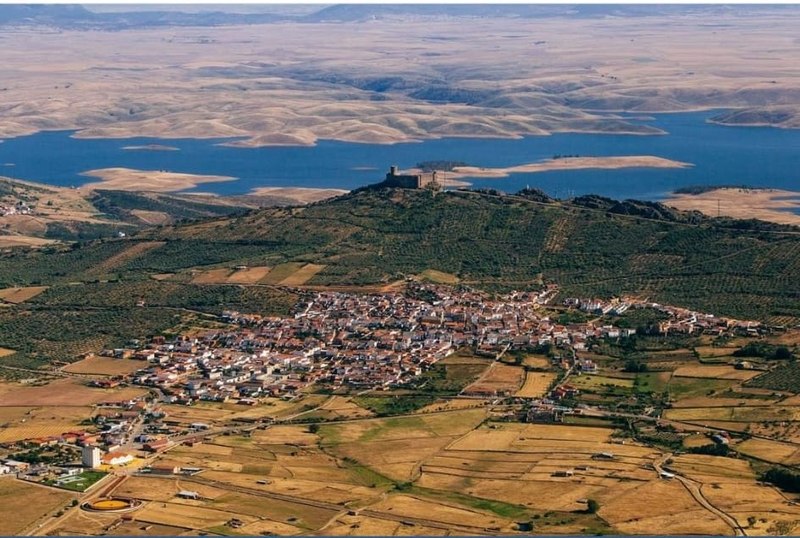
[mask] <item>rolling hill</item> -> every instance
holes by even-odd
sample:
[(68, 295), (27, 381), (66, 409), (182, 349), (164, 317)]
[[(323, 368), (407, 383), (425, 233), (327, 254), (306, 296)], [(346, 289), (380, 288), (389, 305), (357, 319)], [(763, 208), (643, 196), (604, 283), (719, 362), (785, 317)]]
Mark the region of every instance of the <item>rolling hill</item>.
[[(347, 195), (302, 207), (269, 208), (240, 215), (153, 228), (125, 239), (88, 242), (65, 249), (49, 248), (39, 252), (13, 252), (0, 258), (0, 285), (55, 285), (41, 300), (53, 297), (58, 287), (70, 282), (107, 279), (121, 286), (126, 282), (147, 280), (154, 274), (169, 274), (164, 283), (189, 282), (197, 271), (241, 265), (273, 267), (283, 265), (316, 267), (304, 285), (331, 286), (379, 286), (430, 270), (450, 275), (462, 283), (488, 289), (526, 288), (550, 282), (557, 283), (566, 295), (605, 296), (628, 294), (734, 317), (764, 319), (781, 316), (800, 321), (800, 234), (796, 228), (753, 221), (708, 218), (696, 213), (685, 213), (652, 202), (618, 201), (589, 196), (565, 202), (548, 199), (533, 191), (512, 196), (489, 192), (453, 191), (434, 195), (425, 191), (378, 189), (363, 189)], [(138, 242), (147, 242), (150, 247), (121, 258), (119, 254)], [(116, 256), (108, 270), (89, 270)], [(91, 289), (86, 289), (87, 303), (92, 304)]]

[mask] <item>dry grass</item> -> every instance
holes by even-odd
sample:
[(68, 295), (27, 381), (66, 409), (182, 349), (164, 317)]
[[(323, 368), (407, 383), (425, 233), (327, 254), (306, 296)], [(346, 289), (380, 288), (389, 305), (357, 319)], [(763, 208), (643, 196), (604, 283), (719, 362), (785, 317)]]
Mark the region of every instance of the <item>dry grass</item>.
[(19, 440), (57, 435), (69, 430), (82, 429), (79, 425), (81, 421), (92, 415), (92, 407), (0, 407), (0, 442), (10, 442)]
[(523, 360), (523, 365), (534, 368), (549, 368), (551, 364), (551, 360), (547, 356), (535, 355), (527, 355)]
[(65, 366), (62, 370), (66, 372), (80, 374), (92, 374), (110, 376), (129, 374), (147, 366), (147, 363), (141, 361), (120, 359), (92, 355), (82, 360)]
[(303, 266), (291, 275), (281, 281), (280, 284), (286, 286), (302, 286), (320, 272), (325, 269), (326, 265), (312, 264), (310, 263)]
[(113, 270), (135, 259), (150, 250), (164, 245), (164, 242), (152, 241), (146, 241), (144, 242), (138, 242), (126, 249), (108, 258), (91, 270), (89, 274), (103, 274)]
[(736, 449), (743, 454), (774, 463), (778, 463), (788, 465), (795, 465), (800, 464), (800, 446), (798, 445), (762, 439), (751, 438), (736, 445)]
[(731, 356), (733, 352), (739, 348), (733, 347), (727, 347), (705, 346), (698, 346), (694, 348), (700, 357), (707, 358), (705, 357), (715, 358), (713, 357)]
[(35, 286), (33, 287), (20, 287), (1, 289), (0, 292), (0, 300), (10, 303), (19, 304), (24, 302), (44, 292), (49, 287), (45, 286)]
[(51, 488), (32, 485), (16, 479), (10, 476), (0, 477), (0, 521), (0, 533), (7, 535), (15, 535), (39, 519), (60, 507), (68, 504), (75, 495)]
[(424, 279), (435, 283), (442, 284), (455, 285), (460, 281), (458, 277), (452, 274), (432, 269), (427, 269), (420, 274), (419, 276)]
[(522, 368), (501, 363), (493, 362), (480, 378), (463, 390), (463, 394), (484, 393), (512, 393), (519, 390), (524, 378), (525, 372)]
[(600, 501), (601, 505), (599, 515), (621, 532), (634, 534), (651, 533), (656, 529), (663, 534), (730, 534), (730, 528), (716, 516), (706, 511), (698, 504), (678, 481), (653, 480), (615, 496), (612, 490)]
[(213, 269), (201, 272), (191, 280), (193, 284), (222, 284), (226, 283), (228, 278), (231, 274), (231, 269), (225, 268), (220, 268), (218, 269)]
[(0, 235), (0, 248), (25, 247), (39, 247), (54, 243), (57, 241), (42, 238), (16, 235)]
[(135, 398), (144, 395), (147, 391), (141, 388), (131, 387), (107, 390), (92, 388), (81, 381), (76, 379), (58, 379), (41, 386), (15, 385), (5, 385), (0, 393), (0, 406), (48, 406), (81, 407), (104, 402), (119, 401)]
[(536, 398), (544, 396), (553, 381), (556, 377), (556, 374), (552, 373), (532, 372), (527, 372), (526, 375), (524, 384), (521, 389), (517, 392), (515, 396), (529, 398)]
[(555, 159), (550, 159), (539, 162), (501, 168), (482, 168), (470, 166), (456, 167), (448, 177), (454, 179), (474, 177), (479, 178), (504, 178), (513, 173), (532, 173), (565, 170), (598, 169), (647, 168), (684, 168), (692, 166), (691, 164), (667, 159), (659, 157), (643, 155), (643, 156), (586, 157), (574, 157)]
[(312, 203), (347, 193), (348, 191), (340, 189), (325, 189), (311, 188), (289, 187), (259, 187), (251, 191), (250, 194), (255, 195), (277, 196), (291, 199), (300, 204)]
[(718, 379), (741, 380), (747, 380), (759, 374), (761, 372), (749, 370), (736, 370), (733, 366), (723, 365), (699, 365), (697, 366), (682, 366), (676, 369), (673, 375), (677, 377), (709, 378)]
[(265, 266), (259, 266), (257, 267), (249, 267), (245, 269), (239, 269), (230, 274), (227, 279), (227, 283), (234, 284), (253, 284), (257, 283), (267, 275), (272, 268)]
[(226, 176), (211, 176), (148, 170), (139, 170), (124, 168), (106, 168), (86, 171), (82, 175), (100, 179), (100, 182), (85, 184), (80, 190), (84, 192), (96, 189), (130, 190), (137, 191), (169, 192), (186, 190), (204, 183), (211, 183), (231, 181), (237, 179)]
[(422, 499), (407, 495), (393, 495), (370, 507), (370, 509), (398, 515), (435, 521), (441, 523), (456, 525), (466, 525), (485, 528), (496, 527), (510, 529), (511, 522), (496, 515), (435, 502), (428, 499)]
[(16, 353), (16, 351), (11, 349), (4, 348), (0, 348), (0, 358), (12, 355)]
[(773, 189), (718, 189), (696, 195), (676, 195), (663, 202), (679, 209), (700, 211), (711, 216), (723, 215), (735, 218), (748, 219), (753, 218), (786, 224), (800, 225), (800, 216), (795, 212), (800, 206), (797, 200), (800, 193)]

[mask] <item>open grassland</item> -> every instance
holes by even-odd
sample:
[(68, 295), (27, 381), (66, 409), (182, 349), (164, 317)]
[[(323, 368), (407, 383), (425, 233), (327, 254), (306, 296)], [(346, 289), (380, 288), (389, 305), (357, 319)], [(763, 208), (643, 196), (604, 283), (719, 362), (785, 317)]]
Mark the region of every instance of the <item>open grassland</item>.
[(148, 391), (137, 387), (128, 387), (113, 389), (101, 389), (89, 387), (85, 381), (76, 379), (57, 379), (44, 384), (35, 385), (19, 385), (3, 384), (0, 393), (0, 405), (7, 406), (83, 407), (105, 402), (118, 402), (143, 396)]
[(784, 406), (762, 406), (749, 407), (743, 406), (731, 407), (723, 406), (690, 408), (686, 407), (665, 410), (664, 417), (672, 420), (695, 421), (709, 420), (716, 421), (749, 422), (784, 421), (795, 421), (800, 420), (800, 408)]
[(634, 387), (634, 378), (629, 378), (611, 377), (607, 376), (588, 374), (584, 374), (579, 376), (570, 377), (570, 383), (582, 390), (597, 391), (601, 391), (605, 388), (622, 388), (629, 389)]
[(532, 368), (541, 369), (545, 369), (551, 367), (551, 361), (549, 357), (541, 355), (531, 354), (526, 354), (523, 358), (522, 365)]
[[(800, 519), (800, 508), (774, 487), (756, 482), (756, 475), (746, 460), (698, 455), (681, 455), (670, 465), (684, 476), (703, 484), (702, 491), (707, 500), (719, 509), (734, 517), (741, 526), (748, 528), (748, 534), (775, 534), (767, 531), (778, 521), (792, 521)], [(751, 527), (747, 520), (752, 516), (756, 517), (756, 524)], [(746, 443), (756, 440), (752, 439)]]
[(22, 303), (38, 295), (46, 290), (47, 286), (31, 286), (33, 287), (13, 288), (7, 288), (0, 291), (0, 300), (7, 302), (7, 303), (18, 304)]
[(0, 517), (0, 533), (7, 535), (16, 535), (40, 518), (46, 516), (60, 507), (68, 505), (75, 496), (62, 490), (32, 485), (16, 479), (10, 476), (0, 477), (0, 505), (4, 517)]
[(464, 394), (511, 394), (519, 390), (525, 378), (525, 370), (519, 367), (507, 365), (499, 362), (493, 362), (478, 380), (466, 387), (463, 391)]
[[(653, 472), (642, 467), (659, 453), (646, 447), (610, 443), (611, 430), (607, 428), (503, 423), (471, 432), (424, 462), (417, 484), (422, 487), (460, 492), (477, 498), (490, 499), (535, 510), (571, 512), (583, 510), (581, 500), (616, 495), (654, 478)], [(598, 461), (591, 456), (602, 451), (614, 452), (614, 459)], [(548, 532), (571, 532), (557, 527), (547, 527)], [(557, 476), (568, 471), (571, 475)], [(582, 530), (573, 528), (572, 533)]]
[[(81, 422), (92, 416), (92, 407), (69, 407), (59, 406), (51, 407), (29, 406), (7, 406), (4, 402), (0, 409), (0, 443), (56, 435), (72, 430), (86, 428), (80, 425)], [(0, 394), (0, 403), (4, 399)]]
[(318, 273), (325, 269), (326, 265), (314, 264), (306, 264), (301, 267), (291, 275), (279, 282), (280, 285), (289, 286), (301, 286), (305, 284), (310, 280)]
[(77, 362), (70, 364), (62, 369), (66, 372), (80, 374), (90, 374), (108, 376), (112, 376), (128, 374), (132, 373), (140, 369), (147, 367), (147, 363), (142, 361), (121, 359), (116, 359), (95, 355), (91, 355), (86, 358)]
[(455, 527), (462, 526), (476, 527), (488, 530), (492, 528), (508, 531), (512, 529), (512, 520), (482, 511), (455, 506), (441, 502), (435, 502), (430, 499), (398, 494), (390, 496), (384, 500), (371, 506), (370, 509), (380, 512), (387, 512), (412, 519), (430, 520), (451, 525)]
[(433, 269), (427, 269), (418, 275), (423, 279), (434, 283), (452, 285), (458, 284), (459, 280), (457, 276)]
[(734, 380), (745, 381), (754, 377), (760, 372), (749, 370), (738, 370), (731, 366), (721, 366), (703, 365), (701, 366), (683, 366), (675, 370), (673, 376), (680, 377), (711, 378), (716, 379), (730, 379)]
[(517, 392), (515, 396), (529, 398), (538, 398), (544, 396), (556, 377), (556, 374), (552, 373), (534, 372), (527, 372), (526, 374), (524, 383), (521, 389)]
[(436, 452), (461, 435), (465, 434), (477, 425), (485, 416), (486, 412), (482, 409), (470, 409), (441, 413), (382, 419), (366, 420), (352, 423), (323, 425), (320, 430), (323, 446), (335, 454), (349, 458), (397, 480), (409, 480), (416, 472), (422, 460)]
[(211, 269), (200, 273), (192, 279), (191, 284), (222, 284), (226, 283), (232, 271), (228, 268), (219, 268), (215, 269)]
[(701, 359), (706, 358), (713, 358), (731, 356), (739, 347), (724, 347), (707, 345), (705, 346), (694, 346), (695, 351)]
[(736, 450), (746, 455), (773, 463), (777, 463), (787, 465), (796, 465), (800, 464), (800, 445), (787, 443), (776, 441), (757, 438), (752, 438), (736, 444)]
[(739, 383), (734, 380), (721, 380), (710, 378), (680, 378), (672, 376), (670, 379), (667, 387), (671, 398), (675, 400), (686, 398), (702, 396), (708, 396), (725, 391), (737, 386)]
[(227, 283), (234, 284), (254, 284), (264, 279), (271, 269), (270, 267), (262, 266), (260, 267), (249, 267), (241, 269), (237, 269), (227, 278)]
[(699, 505), (679, 482), (673, 481), (655, 480), (628, 488), (619, 494), (609, 491), (607, 495), (602, 497), (599, 515), (620, 532), (635, 534), (647, 534), (656, 529), (665, 534), (715, 534), (726, 535), (731, 533), (731, 528), (715, 515), (707, 511)]
[(721, 188), (697, 194), (684, 194), (674, 195), (664, 202), (669, 205), (684, 210), (695, 210), (711, 216), (723, 215), (735, 218), (744, 219), (756, 218), (768, 221), (787, 224), (800, 225), (800, 217), (796, 212), (800, 205), (797, 201), (798, 196), (797, 192), (774, 189), (757, 189)]

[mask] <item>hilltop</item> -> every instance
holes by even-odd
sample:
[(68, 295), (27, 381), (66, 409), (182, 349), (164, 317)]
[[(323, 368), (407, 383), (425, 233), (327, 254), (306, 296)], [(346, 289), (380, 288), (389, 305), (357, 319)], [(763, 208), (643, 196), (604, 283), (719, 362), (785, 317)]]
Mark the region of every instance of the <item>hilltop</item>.
[[(493, 290), (530, 288), (556, 282), (566, 294), (600, 297), (627, 294), (738, 318), (800, 320), (796, 290), (800, 289), (800, 236), (796, 228), (763, 222), (708, 218), (697, 212), (682, 212), (654, 202), (620, 201), (589, 195), (568, 201), (553, 200), (532, 189), (512, 196), (494, 192), (453, 191), (436, 194), (418, 190), (362, 189), (346, 195), (301, 207), (266, 208), (245, 214), (147, 229), (129, 238), (76, 244), (68, 249), (49, 248), (41, 252), (16, 252), (0, 257), (0, 286), (55, 285), (41, 298), (56, 297), (55, 289), (75, 281), (111, 280), (110, 286), (123, 288), (144, 279), (152, 289), (140, 286), (139, 295), (157, 294), (157, 286), (235, 284), (358, 287), (381, 287), (416, 275)], [(235, 276), (237, 266), (257, 271), (248, 276)], [(92, 290), (81, 290), (92, 305)]]

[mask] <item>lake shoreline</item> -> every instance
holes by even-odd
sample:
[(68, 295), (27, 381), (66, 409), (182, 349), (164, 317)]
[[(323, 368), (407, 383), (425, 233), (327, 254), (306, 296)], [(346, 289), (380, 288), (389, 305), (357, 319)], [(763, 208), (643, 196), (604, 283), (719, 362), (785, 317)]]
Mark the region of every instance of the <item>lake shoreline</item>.
[(687, 211), (695, 210), (712, 217), (723, 216), (739, 219), (758, 219), (783, 224), (800, 226), (800, 191), (792, 191), (759, 187), (757, 188), (722, 188), (711, 190), (698, 194), (673, 194), (661, 201), (664, 205)]

